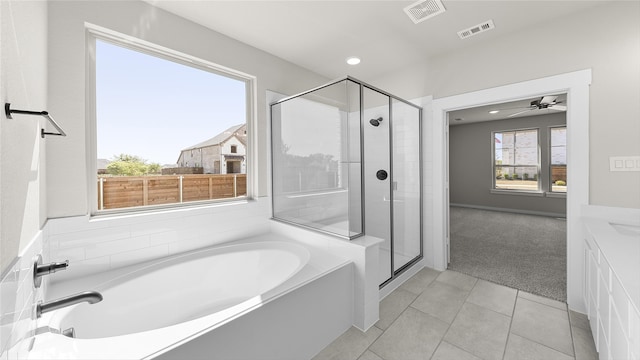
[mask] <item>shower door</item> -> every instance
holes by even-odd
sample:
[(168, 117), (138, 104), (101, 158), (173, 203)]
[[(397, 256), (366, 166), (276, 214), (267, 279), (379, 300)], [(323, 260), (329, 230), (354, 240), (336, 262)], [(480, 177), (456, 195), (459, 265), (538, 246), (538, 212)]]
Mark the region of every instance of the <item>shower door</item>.
[(420, 142), (420, 109), (393, 98), (391, 105), (392, 133), (392, 163), (393, 185), (393, 204), (392, 208), (393, 216), (392, 230), (393, 246), (393, 273), (398, 273), (422, 255), (421, 227), (421, 192), (420, 155), (421, 151)]
[(379, 282), (381, 286), (390, 281), (398, 274), (421, 257), (421, 215), (420, 192), (421, 188), (420, 165), (420, 109), (365, 86), (363, 90), (363, 121), (364, 177), (365, 233), (385, 240), (380, 247)]

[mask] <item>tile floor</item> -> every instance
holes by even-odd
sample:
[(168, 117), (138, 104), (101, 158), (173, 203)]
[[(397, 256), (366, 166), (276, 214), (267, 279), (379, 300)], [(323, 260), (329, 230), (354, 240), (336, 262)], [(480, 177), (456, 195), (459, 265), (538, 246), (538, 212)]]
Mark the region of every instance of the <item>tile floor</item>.
[(380, 304), (380, 320), (365, 333), (352, 327), (318, 354), (313, 360), (333, 359), (338, 360), (447, 360), (482, 359), (486, 360), (571, 359), (598, 359), (588, 321), (585, 315), (566, 310), (567, 304), (482, 280), (453, 271), (438, 272), (426, 267), (385, 298)]

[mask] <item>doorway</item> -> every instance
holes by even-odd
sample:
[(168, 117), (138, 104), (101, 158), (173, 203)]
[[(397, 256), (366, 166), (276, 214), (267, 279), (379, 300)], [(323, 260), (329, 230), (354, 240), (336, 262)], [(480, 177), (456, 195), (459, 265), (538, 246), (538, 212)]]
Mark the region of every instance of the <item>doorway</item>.
[(549, 94), (544, 96), (503, 103), (464, 109), (449, 112), (448, 162), (450, 191), (449, 198), (450, 252), (449, 269), (506, 286), (565, 302), (566, 298), (566, 176), (566, 115), (567, 101), (566, 94)]
[(227, 172), (225, 173), (229, 174), (240, 173), (240, 162), (236, 161), (227, 161), (226, 164)]
[(433, 167), (432, 177), (433, 185), (433, 199), (431, 215), (433, 227), (429, 241), (426, 245), (431, 246), (432, 252), (430, 262), (436, 270), (446, 270), (449, 244), (449, 181), (447, 169), (448, 150), (446, 144), (448, 125), (445, 114), (452, 111), (477, 106), (502, 103), (510, 100), (541, 96), (550, 93), (567, 93), (569, 106), (567, 110), (568, 144), (567, 161), (572, 164), (572, 171), (567, 174), (567, 182), (573, 185), (567, 197), (567, 302), (570, 309), (580, 312), (586, 312), (582, 295), (583, 289), (582, 281), (583, 268), (580, 213), (582, 204), (589, 204), (589, 86), (591, 82), (591, 69), (562, 74), (443, 98), (433, 100), (433, 127), (432, 131)]

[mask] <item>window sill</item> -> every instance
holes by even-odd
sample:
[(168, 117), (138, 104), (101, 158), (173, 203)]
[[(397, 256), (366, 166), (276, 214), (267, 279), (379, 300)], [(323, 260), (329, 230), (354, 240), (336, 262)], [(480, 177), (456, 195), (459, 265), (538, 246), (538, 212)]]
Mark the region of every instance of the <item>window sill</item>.
[(511, 190), (504, 190), (490, 189), (491, 194), (509, 195), (524, 196), (541, 197), (545, 197), (545, 193), (540, 191), (533, 191)]
[(195, 215), (202, 213), (209, 213), (216, 208), (221, 208), (227, 206), (245, 205), (255, 201), (253, 198), (245, 197), (232, 200), (218, 201), (195, 201), (187, 203), (166, 204), (154, 206), (121, 208), (117, 209), (103, 210), (98, 211), (90, 215), (90, 220), (98, 221), (103, 220), (111, 220), (131, 218), (144, 217), (154, 218), (166, 215), (172, 216), (179, 213), (183, 214)]
[(551, 198), (565, 198), (566, 200), (566, 193), (556, 192), (546, 192), (545, 196)]

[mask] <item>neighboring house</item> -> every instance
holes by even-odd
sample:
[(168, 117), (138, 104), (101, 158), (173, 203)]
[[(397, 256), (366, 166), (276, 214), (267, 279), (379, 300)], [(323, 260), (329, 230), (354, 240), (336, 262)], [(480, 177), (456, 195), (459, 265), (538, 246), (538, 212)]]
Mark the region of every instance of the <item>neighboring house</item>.
[(106, 174), (107, 172), (107, 167), (108, 165), (111, 161), (107, 159), (97, 159), (97, 173), (100, 174)]
[(204, 172), (210, 174), (219, 174), (246, 173), (246, 124), (241, 124), (230, 128), (210, 139), (194, 145), (182, 150), (177, 162), (178, 167), (202, 167)]

